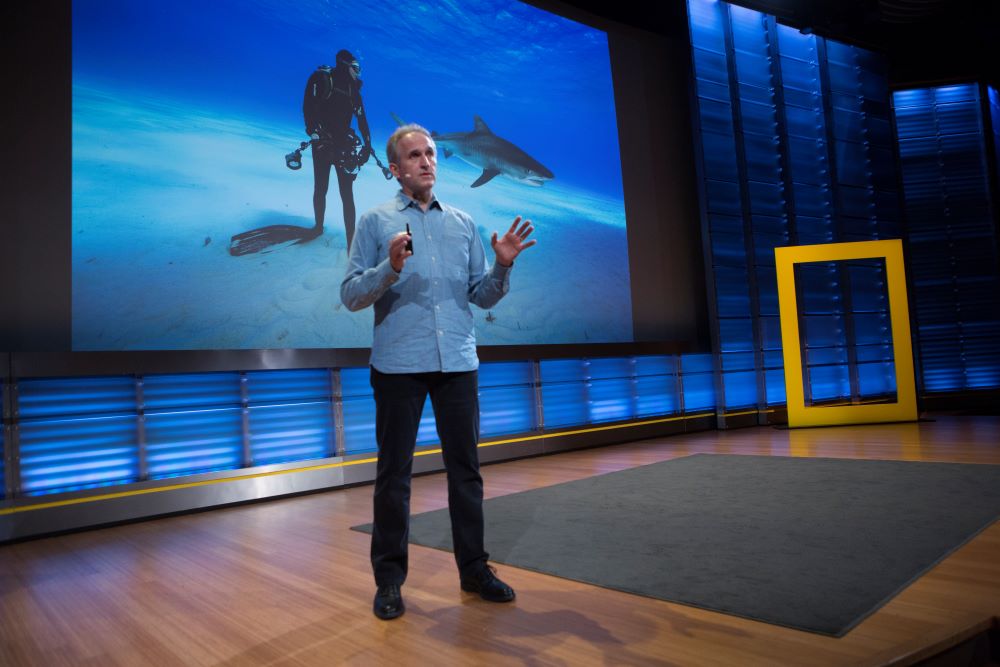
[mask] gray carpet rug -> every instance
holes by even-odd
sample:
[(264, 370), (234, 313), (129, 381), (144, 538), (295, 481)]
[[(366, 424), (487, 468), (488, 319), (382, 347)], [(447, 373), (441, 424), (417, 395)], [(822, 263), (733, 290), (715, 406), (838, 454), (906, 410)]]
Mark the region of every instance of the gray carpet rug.
[[(486, 500), (486, 544), (493, 561), (605, 587), (832, 636), (841, 636), (1000, 516), (1000, 466), (964, 464), (701, 454)], [(451, 537), (447, 509), (412, 516), (410, 541), (414, 543), (451, 551)], [(354, 528), (370, 532), (371, 524)]]

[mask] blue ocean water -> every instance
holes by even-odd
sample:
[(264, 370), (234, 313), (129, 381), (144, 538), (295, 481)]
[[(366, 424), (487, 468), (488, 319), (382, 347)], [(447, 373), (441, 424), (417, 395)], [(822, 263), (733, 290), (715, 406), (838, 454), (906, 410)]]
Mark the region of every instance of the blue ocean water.
[(194, 1), (77, 0), (73, 4), (73, 82), (116, 92), (159, 96), (229, 116), (288, 124), (290, 130), (302, 129), (301, 106), (306, 77), (320, 64), (334, 65), (334, 54), (342, 48), (354, 52), (362, 66), (363, 94), (372, 129), (385, 136), (395, 127), (390, 111), (439, 132), (469, 131), (477, 114), (496, 132), (525, 149), (563, 180), (613, 196), (621, 196), (621, 174), (606, 33), (513, 0), (473, 0), (406, 3), (308, 0), (295, 2), (230, 0)]
[[(317, 241), (261, 255), (230, 257), (226, 249), (230, 235), (269, 224), (312, 225), (312, 176), (308, 153), (301, 172), (286, 170), (282, 157), (305, 138), (301, 109), (305, 81), (318, 64), (332, 64), (337, 50), (349, 48), (361, 62), (364, 102), (377, 148), (395, 127), (391, 112), (439, 132), (471, 132), (475, 115), (552, 171), (556, 178), (537, 189), (500, 178), (472, 190), (478, 170), (454, 158), (440, 162), (437, 196), (473, 214), (486, 237), (520, 213), (537, 221), (539, 245), (519, 259), (511, 294), (491, 313), (476, 313), (479, 342), (497, 344), (631, 340), (631, 311), (621, 170), (606, 34), (512, 0), (413, 3), (192, 1), (77, 0), (73, 3), (73, 168), (74, 348), (79, 349), (166, 349), (361, 346), (371, 344), (371, 314), (342, 311), (337, 292), (347, 258), (335, 185), (328, 195), (328, 231)], [(370, 165), (353, 185), (358, 213), (392, 196), (396, 186)]]

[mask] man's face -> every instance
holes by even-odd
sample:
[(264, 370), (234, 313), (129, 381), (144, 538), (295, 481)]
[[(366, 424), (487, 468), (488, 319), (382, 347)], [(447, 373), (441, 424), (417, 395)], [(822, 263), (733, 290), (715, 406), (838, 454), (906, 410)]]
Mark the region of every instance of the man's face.
[(396, 148), (398, 163), (390, 163), (390, 169), (395, 177), (399, 180), (403, 190), (407, 195), (412, 196), (417, 193), (430, 192), (436, 181), (436, 147), (432, 139), (419, 132), (412, 132), (403, 136), (398, 142)]

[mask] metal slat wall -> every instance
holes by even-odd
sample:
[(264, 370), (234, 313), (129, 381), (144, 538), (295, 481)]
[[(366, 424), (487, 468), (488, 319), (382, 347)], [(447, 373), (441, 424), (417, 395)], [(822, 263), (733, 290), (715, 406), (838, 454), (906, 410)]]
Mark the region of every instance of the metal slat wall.
[[(931, 393), (1000, 387), (1000, 265), (998, 261), (996, 212), (990, 182), (989, 152), (993, 152), (987, 142), (996, 142), (997, 101), (995, 90), (983, 91), (977, 83), (900, 91), (893, 94), (907, 221), (907, 251), (912, 274), (912, 309), (916, 326), (919, 366), (924, 391)], [(983, 97), (990, 101), (986, 113)]]
[(713, 410), (719, 408), (714, 381), (714, 357), (710, 354), (682, 355), (679, 360), (680, 368), (679, 374), (681, 378), (681, 413), (695, 413), (707, 410)]
[(6, 407), (6, 386), (5, 382), (0, 382), (0, 455), (0, 480), (4, 480), (1, 488), (0, 486), (0, 501), (6, 497), (6, 475), (8, 467), (6, 454), (7, 450), (6, 444), (9, 439), (8, 432), (8, 417)]
[(678, 366), (679, 358), (665, 355), (637, 357), (634, 360), (635, 378), (635, 417), (642, 418), (671, 414), (680, 414), (683, 410), (683, 399)]
[(1000, 91), (991, 86), (986, 86), (992, 132), (993, 146), (992, 166), (994, 177), (994, 187), (997, 187), (997, 180), (1000, 170)]
[[(345, 437), (345, 454), (350, 454), (377, 451), (375, 436), (375, 406), (372, 388), (370, 384), (370, 369), (366, 367), (345, 369), (340, 371), (344, 391), (343, 400), (343, 413)], [(436, 421), (430, 401), (426, 401), (418, 429), (416, 443), (418, 447), (425, 446), (437, 442)]]
[(343, 454), (355, 454), (376, 451), (375, 416), (375, 407), (372, 388), (370, 384), (370, 371), (368, 367), (357, 367), (339, 369), (343, 420), (344, 443)]
[(249, 435), (250, 465), (257, 466), (330, 457), (336, 454), (335, 431), (332, 407), (334, 403), (330, 372), (325, 369), (306, 370), (246, 372), (248, 429)]
[(234, 373), (147, 375), (140, 379), (142, 398), (141, 403), (145, 469), (139, 479), (161, 479), (208, 472), (238, 469), (244, 465), (244, 450), (241, 375)]
[[(359, 368), (219, 372), (66, 378), (14, 378), (8, 386), (14, 388), (11, 430), (17, 437), (3, 437), (4, 461), (19, 460), (16, 472), (6, 466), (5, 501), (162, 479), (374, 452), (375, 448), (374, 405), (367, 367)], [(712, 354), (662, 355), (483, 363), (480, 368), (480, 397), (482, 436), (488, 438), (664, 416), (711, 412), (715, 407)], [(437, 443), (433, 412), (428, 402), (417, 445)]]
[[(747, 369), (756, 369), (754, 336), (756, 291), (750, 283), (751, 273), (748, 256), (745, 218), (748, 214), (749, 198), (741, 183), (747, 180), (745, 156), (741, 160), (742, 140), (740, 99), (734, 88), (731, 63), (726, 53), (731, 53), (733, 37), (728, 8), (721, 4), (697, 0), (689, 3), (700, 125), (703, 211), (707, 220), (715, 304), (713, 342), (720, 355), (721, 370), (726, 373), (736, 372), (745, 379)], [(728, 391), (722, 391), (722, 405), (728, 409), (739, 403), (757, 405), (756, 382), (743, 388), (749, 399), (734, 400), (734, 383), (729, 383)], [(742, 58), (745, 74), (751, 62), (751, 53)]]
[(676, 368), (677, 358), (664, 356), (568, 360), (542, 360), (540, 364), (543, 415), (545, 428), (554, 428), (628, 420), (656, 416), (679, 414), (682, 410), (683, 401)]
[(10, 392), (8, 388), (8, 382), (7, 371), (9, 367), (9, 356), (0, 352), (0, 501), (4, 500), (9, 493), (8, 489), (12, 487), (10, 458), (13, 454), (12, 448), (8, 447), (11, 437), (10, 433), (12, 420), (10, 402)]
[(125, 376), (57, 379), (29, 379), (17, 382), (14, 400), (14, 430), (16, 434), (16, 454), (19, 464), (12, 496), (33, 496), (135, 482), (140, 479), (140, 450), (137, 437), (139, 424), (134, 378)]
[(534, 408), (535, 399), (533, 363), (529, 361), (518, 361), (514, 362), (499, 362), (482, 364), (479, 373), (480, 428), (482, 437), (491, 437), (530, 432), (538, 429), (537, 412)]
[[(751, 406), (759, 411), (785, 402), (784, 381), (773, 249), (778, 246), (898, 237), (900, 232), (885, 62), (875, 54), (778, 25), (772, 16), (714, 0), (688, 0), (689, 20), (695, 76), (703, 227), (714, 302), (713, 341), (718, 354), (720, 402), (727, 411)], [(883, 265), (877, 262), (856, 262), (849, 266), (836, 263), (809, 268), (798, 287), (810, 305), (801, 324), (807, 398), (814, 401), (844, 398), (856, 399), (885, 394), (893, 372)]]

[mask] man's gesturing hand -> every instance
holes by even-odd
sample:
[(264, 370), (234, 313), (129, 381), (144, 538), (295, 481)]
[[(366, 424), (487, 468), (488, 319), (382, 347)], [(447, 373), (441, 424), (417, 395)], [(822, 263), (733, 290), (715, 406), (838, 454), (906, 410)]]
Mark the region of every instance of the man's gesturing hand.
[(491, 243), (495, 253), (497, 262), (507, 267), (511, 266), (515, 258), (524, 250), (536, 244), (536, 240), (524, 241), (534, 230), (529, 219), (521, 223), (521, 216), (516, 216), (510, 228), (500, 239), (495, 231), (492, 236)]

